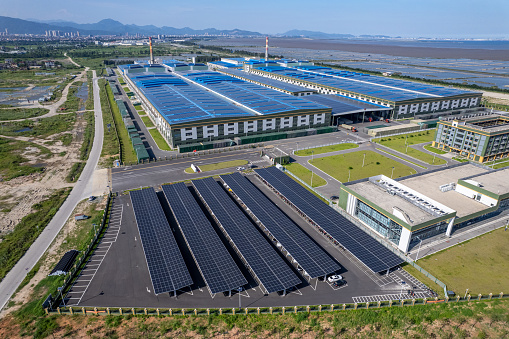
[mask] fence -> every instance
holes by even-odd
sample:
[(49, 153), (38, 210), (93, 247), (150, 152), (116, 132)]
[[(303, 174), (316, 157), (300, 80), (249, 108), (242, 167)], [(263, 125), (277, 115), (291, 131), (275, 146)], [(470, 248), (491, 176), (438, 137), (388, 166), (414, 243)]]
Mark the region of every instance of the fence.
[(350, 140), (343, 140), (339, 142), (330, 143), (328, 144), (324, 144), (317, 146), (312, 146), (308, 147), (300, 148), (297, 150), (292, 150), (292, 154), (296, 155), (295, 154), (295, 152), (301, 151), (309, 149), (313, 149), (317, 148), (330, 146), (342, 144), (347, 143), (353, 143), (357, 144), (361, 142)]
[(255, 148), (264, 147), (264, 143), (258, 143), (256, 144), (251, 144), (235, 146), (205, 150), (193, 152), (181, 153), (175, 153), (175, 155), (171, 155), (157, 158), (155, 160), (143, 161), (139, 163), (122, 163), (123, 166), (130, 166), (154, 162), (167, 161), (186, 158), (191, 158), (200, 156), (205, 155), (217, 153), (221, 153), (239, 150), (251, 148)]
[(49, 303), (50, 309), (55, 309), (54, 304), (58, 304), (61, 300), (60, 296), (63, 296), (68, 290), (72, 284), (72, 283), (86, 264), (91, 256), (93, 251), (102, 235), (109, 221), (109, 214), (111, 209), (112, 199), (112, 193), (110, 192), (108, 196), (106, 205), (104, 213), (101, 224), (99, 228), (95, 230), (94, 236), (87, 248), (75, 261), (74, 266), (70, 270), (67, 276), (64, 280), (64, 285), (63, 283), (61, 294), (54, 294), (58, 297)]
[(442, 299), (435, 298), (430, 300), (426, 298), (422, 299), (407, 299), (359, 303), (352, 303), (317, 305), (312, 305), (281, 307), (213, 308), (123, 308), (97, 307), (67, 307), (52, 309), (46, 309), (46, 314), (50, 315), (54, 314), (67, 315), (81, 314), (84, 315), (115, 315), (122, 316), (135, 315), (158, 316), (198, 316), (221, 315), (249, 315), (272, 314), (280, 314), (315, 313), (367, 309), (374, 309), (396, 307), (406, 307), (442, 303), (477, 302), (496, 299), (508, 298), (509, 295), (491, 293), (488, 295), (480, 295), (475, 296), (467, 295), (466, 297), (456, 296), (452, 298), (446, 297)]

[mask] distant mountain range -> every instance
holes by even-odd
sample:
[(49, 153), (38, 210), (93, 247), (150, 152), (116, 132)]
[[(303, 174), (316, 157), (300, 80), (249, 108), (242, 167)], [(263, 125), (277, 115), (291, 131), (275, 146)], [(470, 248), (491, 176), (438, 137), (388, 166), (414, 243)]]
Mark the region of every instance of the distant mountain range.
[[(111, 19), (105, 19), (96, 23), (84, 24), (79, 24), (74, 22), (59, 20), (48, 20), (44, 21), (36, 19), (22, 19), (0, 16), (0, 33), (7, 29), (9, 34), (45, 34), (46, 31), (59, 31), (62, 33), (67, 33), (79, 31), (81, 36), (92, 35), (133, 35), (137, 34), (146, 35), (220, 35), (257, 36), (265, 36), (258, 32), (237, 29), (229, 30), (220, 30), (212, 28), (197, 30), (188, 27), (178, 28), (166, 26), (160, 27), (149, 25), (140, 26), (132, 24), (125, 25), (118, 21)], [(299, 30), (295, 29), (275, 36), (296, 37), (302, 37), (320, 39), (386, 39), (392, 37), (380, 35), (369, 35), (355, 36), (351, 34), (340, 34), (326, 33), (317, 31)]]
[(136, 25), (125, 25), (112, 19), (105, 19), (96, 23), (88, 24), (80, 24), (72, 22), (56, 20), (57, 21), (46, 21), (24, 20), (10, 17), (0, 16), (0, 32), (7, 30), (11, 34), (44, 34), (48, 30), (58, 30), (66, 33), (79, 31), (81, 35), (132, 35), (136, 34), (147, 35), (156, 35), (160, 34), (165, 35), (219, 35), (223, 34), (230, 35), (255, 36), (261, 36), (261, 33), (237, 29), (229, 30), (218, 30), (214, 28), (195, 30), (188, 27), (181, 28), (167, 27), (169, 26), (158, 27), (151, 25), (140, 26)]

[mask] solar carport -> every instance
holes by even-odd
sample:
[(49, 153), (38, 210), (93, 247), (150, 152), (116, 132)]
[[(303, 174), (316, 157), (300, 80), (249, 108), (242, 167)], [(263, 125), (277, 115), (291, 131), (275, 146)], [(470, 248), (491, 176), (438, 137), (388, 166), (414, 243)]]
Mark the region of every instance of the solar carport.
[(333, 209), (281, 171), (274, 167), (255, 170), (256, 174), (267, 184), (297, 209), (310, 223), (336, 243), (342, 246), (372, 271), (377, 273), (386, 271), (404, 262), (400, 257), (387, 248)]
[(202, 200), (234, 248), (266, 294), (281, 291), (285, 294), (286, 290), (301, 283), (301, 279), (297, 276), (285, 261), (268, 242), (266, 238), (259, 232), (257, 228), (241, 210), (221, 186), (221, 185), (212, 178), (201, 179), (192, 182)]

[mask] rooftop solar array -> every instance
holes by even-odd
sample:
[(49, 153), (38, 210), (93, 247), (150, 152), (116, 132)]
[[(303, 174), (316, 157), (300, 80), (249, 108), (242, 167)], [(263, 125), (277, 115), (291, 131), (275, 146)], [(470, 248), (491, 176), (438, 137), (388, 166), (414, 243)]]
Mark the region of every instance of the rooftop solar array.
[(336, 262), (303, 231), (246, 178), (239, 173), (221, 176), (221, 178), (233, 191), (262, 224), (297, 262), (302, 269), (312, 278), (320, 277), (334, 273), (340, 269), (340, 265)]
[(130, 196), (140, 236), (155, 294), (170, 292), (174, 292), (179, 289), (192, 285), (193, 282), (159, 201), (153, 188), (139, 190), (130, 192)]
[(332, 108), (332, 115), (338, 115), (359, 112), (366, 110), (367, 112), (371, 111), (390, 110), (391, 108), (366, 102), (362, 102), (358, 100), (337, 95), (312, 95), (307, 97), (310, 100)]
[(233, 242), (238, 251), (242, 256), (247, 264), (268, 293), (286, 290), (299, 284), (301, 280), (268, 242), (230, 197), (212, 177), (200, 180), (194, 180), (193, 184), (226, 233)]
[(245, 81), (223, 74), (216, 72), (179, 72), (184, 76), (193, 81), (200, 84), (213, 91), (247, 107), (254, 110), (260, 114), (267, 114), (289, 112), (297, 110), (312, 109), (326, 109), (328, 107), (269, 88), (260, 85)]
[[(247, 72), (240, 70), (234, 69), (229, 70), (222, 70), (219, 72), (229, 74), (235, 76), (241, 77), (247, 81), (253, 81), (264, 84), (283, 90), (290, 92), (296, 93), (303, 92), (317, 92), (317, 91), (300, 86), (269, 78), (257, 75)], [(310, 100), (309, 97), (306, 97), (306, 100)]]
[(221, 99), (217, 96), (197, 86), (192, 85), (173, 75), (169, 74), (150, 74), (138, 76), (128, 75), (141, 92), (160, 113), (169, 124), (176, 124), (208, 119), (248, 116), (252, 116), (253, 114), (244, 109), (226, 101)]
[(450, 88), (419, 83), (390, 78), (381, 77), (355, 72), (335, 70), (327, 67), (309, 66), (299, 66), (298, 68), (278, 67), (271, 66), (259, 68), (259, 70), (278, 74), (293, 78), (340, 89), (396, 102), (418, 98), (438, 98), (463, 94), (473, 92), (464, 91)]
[(163, 191), (189, 248), (200, 271), (209, 289), (212, 294), (234, 290), (248, 283), (211, 224), (187, 187), (184, 183), (179, 183), (170, 185), (162, 185)]
[(275, 167), (255, 170), (258, 175), (282, 195), (294, 204), (298, 209), (327, 233), (336, 241), (374, 272), (381, 272), (401, 264), (403, 260), (354, 224), (345, 218), (331, 207), (325, 204), (317, 197)]

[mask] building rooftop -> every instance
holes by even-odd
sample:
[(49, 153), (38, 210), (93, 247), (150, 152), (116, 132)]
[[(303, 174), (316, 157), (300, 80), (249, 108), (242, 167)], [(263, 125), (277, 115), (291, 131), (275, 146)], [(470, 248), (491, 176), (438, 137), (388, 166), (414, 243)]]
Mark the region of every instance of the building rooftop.
[[(463, 126), (471, 128), (489, 133), (494, 133), (498, 132), (509, 131), (509, 116), (498, 114), (495, 114), (482, 117), (476, 117), (464, 119), (458, 121), (458, 126)], [(451, 121), (448, 123), (452, 125)]]
[(307, 100), (280, 92), (276, 90), (239, 79), (218, 72), (202, 71), (175, 72), (181, 76), (205, 87), (218, 94), (234, 101), (252, 110), (261, 115), (288, 112), (298, 110), (323, 109), (329, 109), (331, 108)]
[(468, 179), (473, 180), (481, 184), (480, 188), (481, 188), (498, 195), (501, 195), (509, 193), (509, 168), (501, 169), (502, 170), (493, 171), (483, 174), (462, 179)]
[(407, 179), (403, 178), (397, 181), (404, 185), (431, 198), (432, 199), (456, 211), (458, 217), (462, 217), (486, 209), (486, 205), (459, 193), (454, 190), (443, 192), (440, 190), (440, 186), (452, 183), (456, 184), (459, 179), (475, 175), (485, 174), (489, 170), (470, 164), (465, 164), (461, 166), (456, 166), (433, 172), (414, 176)]
[[(278, 89), (293, 93), (308, 92), (318, 92), (315, 90), (309, 89), (301, 86), (295, 85), (269, 78), (257, 75), (241, 70), (233, 69), (227, 70), (221, 70), (220, 72), (234, 76), (241, 77), (247, 81), (262, 83)], [(310, 99), (307, 96), (306, 99)]]
[(387, 189), (368, 180), (369, 181), (358, 182), (347, 187), (362, 196), (367, 198), (379, 207), (392, 214), (395, 207), (408, 215), (410, 217), (402, 220), (409, 225), (414, 226), (436, 218), (434, 215), (418, 207), (402, 197), (397, 195), (393, 195), (388, 193)]
[(391, 110), (391, 108), (380, 105), (374, 104), (340, 95), (318, 95), (314, 95), (306, 96), (306, 99), (315, 102), (332, 108), (332, 115), (340, 115), (363, 112), (366, 109), (366, 112), (386, 110)]
[(210, 92), (189, 83), (171, 74), (128, 73), (127, 75), (150, 102), (161, 114), (169, 124), (176, 124), (218, 118), (224, 118), (246, 116), (252, 116), (253, 114), (244, 109), (222, 99)]
[(377, 76), (356, 72), (337, 70), (325, 67), (315, 66), (302, 66), (294, 67), (269, 66), (257, 68), (260, 70), (279, 74), (299, 79), (318, 84), (332, 87), (365, 95), (395, 102), (420, 98), (439, 98), (464, 94), (472, 92), (454, 89), (441, 86), (437, 86)]

